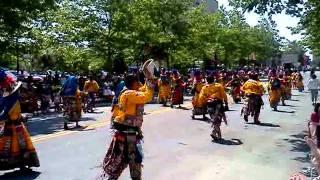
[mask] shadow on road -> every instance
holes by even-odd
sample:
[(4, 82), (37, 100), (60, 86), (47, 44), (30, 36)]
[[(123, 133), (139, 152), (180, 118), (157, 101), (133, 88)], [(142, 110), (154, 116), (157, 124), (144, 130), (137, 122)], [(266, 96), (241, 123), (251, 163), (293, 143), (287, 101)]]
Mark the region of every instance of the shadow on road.
[(212, 140), (212, 142), (223, 145), (241, 145), (244, 143), (239, 139), (232, 139), (228, 140), (226, 139), (222, 139), (218, 141), (216, 141)]
[(86, 112), (89, 114), (101, 114), (105, 112), (102, 111), (95, 111), (91, 112)]
[(98, 107), (110, 107), (111, 106), (111, 102), (98, 102), (100, 103), (96, 103), (95, 105), (96, 109)]
[(238, 110), (230, 109), (225, 112), (233, 112)]
[(302, 95), (300, 95), (293, 95), (291, 96), (298, 97)]
[(265, 127), (270, 127), (279, 128), (280, 126), (280, 125), (269, 123), (265, 123), (261, 122), (260, 124), (256, 124), (253, 122), (249, 122), (251, 123), (246, 123), (248, 124), (260, 126)]
[(83, 131), (83, 132), (87, 131), (91, 131), (97, 129), (95, 128), (88, 128), (88, 126), (82, 126), (78, 127), (73, 127), (69, 128), (69, 131)]
[[(53, 117), (37, 121), (30, 121), (26, 123), (26, 125), (28, 129), (31, 136), (33, 136), (43, 134), (43, 135), (50, 134), (63, 130), (64, 124), (64, 118), (60, 116), (58, 117)], [(79, 123), (81, 126), (81, 122), (86, 121), (90, 121), (94, 120), (94, 118), (86, 117), (82, 118), (81, 117), (81, 121)], [(72, 124), (74, 123), (69, 123)]]
[(301, 100), (293, 99), (291, 99), (286, 101), (296, 101), (296, 102)]
[[(205, 122), (210, 123), (210, 118), (206, 117), (205, 119), (201, 118), (192, 118), (192, 120), (202, 121)], [(200, 115), (199, 114), (199, 116), (200, 116)]]
[[(183, 100), (185, 102), (191, 102), (192, 100), (192, 98), (188, 98)], [(192, 97), (194, 96), (189, 96)]]
[(304, 139), (305, 136), (307, 136), (307, 132), (305, 131), (295, 135), (292, 135), (288, 138), (283, 140), (287, 142), (291, 145), (291, 150), (289, 151), (296, 152), (304, 153), (304, 155), (302, 156), (295, 157), (294, 160), (304, 163), (310, 162), (310, 160), (308, 156), (307, 155), (308, 152), (310, 152), (310, 148), (309, 147), (306, 143)]
[(278, 110), (273, 112), (286, 113), (292, 114), (296, 112), (294, 111), (286, 111), (282, 110)]
[(186, 108), (188, 107), (179, 106), (181, 107), (177, 107), (177, 109), (186, 110), (191, 110), (191, 108)]
[(24, 172), (17, 170), (16, 171), (5, 173), (1, 176), (0, 175), (0, 180), (23, 180), (21, 179), (26, 180), (33, 180), (37, 178), (41, 173), (40, 172), (32, 171), (28, 172)]
[(299, 106), (291, 105), (285, 104), (287, 105), (281, 105), (279, 106), (288, 107), (301, 107)]

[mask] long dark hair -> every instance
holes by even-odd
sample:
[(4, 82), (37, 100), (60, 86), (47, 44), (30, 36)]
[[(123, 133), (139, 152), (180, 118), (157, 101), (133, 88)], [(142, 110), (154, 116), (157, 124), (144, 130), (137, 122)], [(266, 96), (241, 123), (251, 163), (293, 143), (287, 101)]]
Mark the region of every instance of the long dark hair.
[(136, 82), (138, 82), (138, 77), (136, 75), (132, 74), (128, 74), (127, 76), (126, 74), (125, 80), (125, 84), (128, 89), (132, 89), (133, 84)]
[(320, 103), (316, 103), (315, 105), (314, 112), (318, 113), (318, 110), (320, 106)]

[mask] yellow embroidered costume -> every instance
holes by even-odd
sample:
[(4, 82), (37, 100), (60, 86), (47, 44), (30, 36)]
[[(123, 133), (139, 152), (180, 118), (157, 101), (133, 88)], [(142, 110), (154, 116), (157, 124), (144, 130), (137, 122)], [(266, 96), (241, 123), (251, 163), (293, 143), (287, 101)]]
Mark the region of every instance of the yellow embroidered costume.
[(159, 103), (161, 103), (166, 104), (169, 99), (170, 99), (171, 87), (169, 80), (170, 79), (168, 79), (165, 76), (161, 77), (158, 81), (158, 86), (159, 90), (158, 99)]
[[(12, 77), (11, 77), (4, 71), (0, 70), (0, 90), (6, 91), (6, 90), (10, 89), (8, 95), (0, 97), (0, 119), (2, 132), (1, 130), (0, 135), (0, 170), (7, 170), (16, 168), (35, 167), (39, 167), (40, 165), (38, 157), (28, 132), (22, 121), (21, 111), (19, 99), (19, 94), (17, 90), (19, 86)], [(14, 91), (11, 87), (17, 84)]]
[(212, 83), (214, 84), (209, 84), (204, 86), (201, 91), (200, 94), (200, 102), (201, 106), (204, 106), (206, 103), (208, 99), (216, 99), (225, 102), (227, 105), (227, 96), (225, 92), (224, 87), (219, 83)]
[(249, 80), (245, 82), (243, 86), (241, 87), (241, 91), (243, 91), (246, 96), (253, 94), (251, 95), (257, 95), (262, 96), (264, 91), (264, 87), (263, 87), (262, 83), (258, 82), (260, 81), (254, 81), (256, 80), (249, 79)]

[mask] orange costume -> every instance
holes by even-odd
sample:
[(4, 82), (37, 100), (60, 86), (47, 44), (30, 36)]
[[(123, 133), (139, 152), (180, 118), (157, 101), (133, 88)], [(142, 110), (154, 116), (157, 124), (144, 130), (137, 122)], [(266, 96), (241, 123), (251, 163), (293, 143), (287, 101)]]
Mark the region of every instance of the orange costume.
[(296, 87), (298, 88), (299, 92), (301, 92), (305, 89), (304, 88), (303, 78), (301, 74), (298, 74), (296, 78)]
[(204, 86), (201, 90), (199, 99), (201, 106), (204, 106), (206, 103), (208, 99), (216, 99), (225, 102), (227, 105), (227, 96), (225, 92), (224, 87), (219, 83), (212, 83), (214, 84), (209, 84)]
[(262, 83), (258, 82), (260, 81), (254, 81), (256, 80), (249, 79), (249, 80), (245, 82), (243, 86), (241, 87), (241, 91), (244, 92), (244, 93), (246, 96), (251, 95), (255, 95), (262, 96), (264, 92), (264, 88), (262, 84)]
[(159, 90), (158, 99), (159, 103), (163, 103), (165, 104), (170, 98), (171, 87), (170, 84), (169, 79), (166, 79), (166, 77), (161, 77), (158, 81), (158, 86)]
[(249, 114), (250, 115), (254, 117), (254, 121), (257, 125), (258, 124), (260, 123), (259, 118), (261, 107), (263, 104), (262, 96), (264, 92), (264, 88), (262, 84), (258, 80), (250, 79), (249, 80), (245, 82), (243, 86), (241, 87), (241, 91), (244, 92), (244, 93), (247, 98), (244, 103), (244, 105), (242, 109), (241, 114), (244, 114), (244, 119), (247, 123), (248, 121)]
[(84, 87), (84, 91), (90, 93), (97, 93), (99, 91), (99, 87), (98, 83), (94, 80), (92, 81), (88, 80), (87, 82), (86, 80)]
[(196, 82), (196, 80), (193, 85), (194, 95), (193, 100), (192, 98), (192, 103), (194, 108), (202, 108), (202, 104), (200, 100), (200, 94), (202, 87), (203, 89), (204, 83), (200, 81)]
[[(1, 125), (0, 138), (0, 170), (8, 170), (16, 168), (25, 168), (25, 166), (32, 167), (39, 167), (40, 165), (38, 157), (28, 132), (22, 121), (21, 111), (19, 99), (19, 95), (18, 91), (12, 91), (9, 95), (0, 97), (0, 121)], [(8, 79), (5, 72), (0, 70), (0, 91), (8, 87), (5, 86), (11, 85), (1, 82), (4, 79)], [(9, 82), (14, 84), (14, 79), (13, 81)]]
[(277, 106), (281, 99), (281, 84), (280, 80), (276, 77), (271, 77), (271, 78), (268, 85), (269, 93), (269, 100), (271, 108), (274, 108), (276, 111)]
[[(115, 118), (114, 122), (125, 125), (137, 127), (141, 127), (142, 123), (143, 108), (145, 104), (151, 101), (153, 96), (153, 90), (147, 86), (145, 85), (138, 90), (140, 91), (132, 90), (126, 90), (126, 91), (122, 93), (119, 99), (119, 110)], [(137, 119), (133, 121), (132, 118)]]
[(288, 100), (291, 99), (291, 90), (292, 92), (291, 80), (287, 77), (283, 77), (285, 78), (281, 79), (281, 91), (282, 101), (284, 105), (284, 100)]
[(183, 96), (185, 84), (182, 78), (178, 76), (175, 76), (174, 78), (173, 76), (172, 91), (171, 107), (173, 107), (173, 105), (178, 105), (183, 104), (183, 98), (184, 98)]
[(118, 179), (124, 169), (129, 165), (130, 167), (130, 172), (132, 179), (141, 179), (142, 167), (142, 159), (143, 159), (141, 143), (143, 137), (142, 134), (141, 129), (143, 121), (143, 111), (144, 105), (152, 100), (153, 96), (153, 88), (149, 86), (145, 85), (138, 90), (125, 90), (120, 96), (118, 105), (119, 109), (115, 115), (113, 126), (116, 131), (115, 132), (110, 146), (106, 154), (103, 164), (103, 168), (104, 172), (103, 177), (109, 176), (109, 179)]

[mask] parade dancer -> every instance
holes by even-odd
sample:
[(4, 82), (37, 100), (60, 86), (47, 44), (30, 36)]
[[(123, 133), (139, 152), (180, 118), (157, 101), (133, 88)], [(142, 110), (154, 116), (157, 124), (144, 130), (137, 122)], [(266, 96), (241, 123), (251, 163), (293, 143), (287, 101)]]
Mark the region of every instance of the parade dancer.
[(142, 168), (142, 160), (143, 158), (141, 142), (143, 137), (141, 129), (143, 121), (143, 113), (144, 105), (152, 100), (153, 96), (153, 90), (154, 86), (152, 83), (153, 74), (147, 68), (152, 61), (148, 61), (144, 66), (143, 71), (147, 79), (146, 83), (143, 87), (139, 88), (139, 81), (136, 75), (127, 75), (125, 78), (125, 83), (127, 90), (120, 95), (118, 104), (120, 108), (118, 113), (114, 120), (113, 127), (115, 130), (110, 146), (106, 154), (103, 164), (103, 172), (102, 179), (106, 178), (109, 180), (117, 180), (125, 168), (129, 165), (131, 178), (134, 180), (141, 180)]
[(291, 73), (291, 79), (292, 85), (292, 89), (297, 89), (297, 85), (299, 74), (298, 72), (294, 71), (295, 72)]
[(239, 103), (241, 100), (241, 81), (237, 73), (234, 73), (234, 74), (231, 81), (230, 81), (224, 86), (227, 87), (231, 87), (231, 95), (235, 103)]
[(23, 122), (23, 118), (21, 114), (20, 104), (19, 99), (20, 98), (18, 90), (21, 84), (21, 83), (16, 81), (14, 76), (0, 69), (0, 91), (3, 93), (0, 96), (0, 134), (0, 170), (8, 170), (18, 168), (22, 170), (27, 170), (32, 167), (39, 167), (40, 165), (37, 153), (32, 142), (29, 134)]
[(215, 140), (220, 140), (221, 138), (221, 131), (220, 127), (222, 122), (222, 120), (227, 124), (224, 105), (224, 103), (227, 108), (228, 104), (227, 97), (223, 86), (219, 83), (215, 83), (214, 81), (214, 77), (211, 75), (207, 77), (207, 84), (202, 88), (199, 96), (199, 100), (201, 104), (202, 108), (203, 107), (207, 106), (210, 116), (212, 123), (213, 131), (212, 129), (211, 137)]
[(291, 81), (290, 81), (288, 76), (284, 75), (280, 75), (279, 78), (281, 81), (281, 98), (282, 104), (283, 106), (287, 105), (285, 104), (285, 100), (287, 100), (291, 99)]
[(243, 109), (242, 108), (241, 114), (244, 114), (244, 119), (247, 123), (248, 121), (249, 114), (250, 115), (254, 117), (254, 123), (256, 124), (260, 124), (259, 117), (261, 108), (263, 104), (262, 96), (264, 91), (264, 87), (263, 86), (258, 79), (258, 75), (254, 72), (250, 72), (248, 73), (249, 77), (249, 80), (245, 82), (243, 86), (242, 85), (241, 90), (244, 94), (246, 98)]
[(304, 90), (303, 76), (299, 73), (298, 73), (296, 77), (296, 88), (297, 88), (299, 92), (303, 92)]
[(200, 71), (195, 71), (194, 76), (194, 80), (193, 84), (192, 91), (194, 94), (193, 98), (192, 99), (193, 110), (192, 111), (192, 117), (194, 120), (196, 114), (197, 115), (203, 115), (203, 119), (206, 119), (205, 114), (206, 114), (205, 109), (206, 109), (204, 105), (203, 107), (200, 101), (200, 92), (204, 84), (203, 80), (202, 80)]
[(78, 123), (80, 120), (82, 112), (81, 99), (81, 92), (79, 91), (77, 78), (73, 76), (69, 76), (66, 80), (64, 84), (60, 93), (60, 96), (62, 96), (64, 113), (65, 116), (64, 129), (67, 130), (69, 129), (68, 124), (68, 122), (76, 122), (76, 127), (80, 127)]
[(174, 105), (178, 105), (180, 107), (181, 104), (183, 104), (183, 95), (185, 84), (180, 75), (178, 71), (176, 70), (174, 70), (172, 71), (173, 75), (172, 92), (171, 108), (173, 108)]
[(278, 78), (275, 70), (273, 70), (272, 74), (271, 74), (268, 87), (269, 93), (269, 99), (270, 107), (274, 109), (274, 111), (277, 111), (277, 107), (281, 99), (281, 82), (279, 78)]
[(292, 75), (291, 77), (290, 72), (286, 72), (285, 76), (284, 76), (286, 83), (286, 92), (288, 100), (290, 100), (292, 97)]
[(158, 102), (164, 106), (166, 106), (168, 101), (169, 101), (170, 97), (170, 74), (169, 72), (165, 72), (163, 73), (162, 73), (159, 80), (158, 81), (158, 86), (159, 90), (158, 97)]
[(86, 112), (90, 112), (89, 111), (93, 112), (93, 108), (95, 107), (96, 95), (99, 91), (99, 87), (98, 83), (94, 80), (92, 76), (90, 76), (88, 81), (85, 82), (84, 87), (84, 92), (87, 93), (88, 93), (88, 100), (87, 107), (85, 109)]

